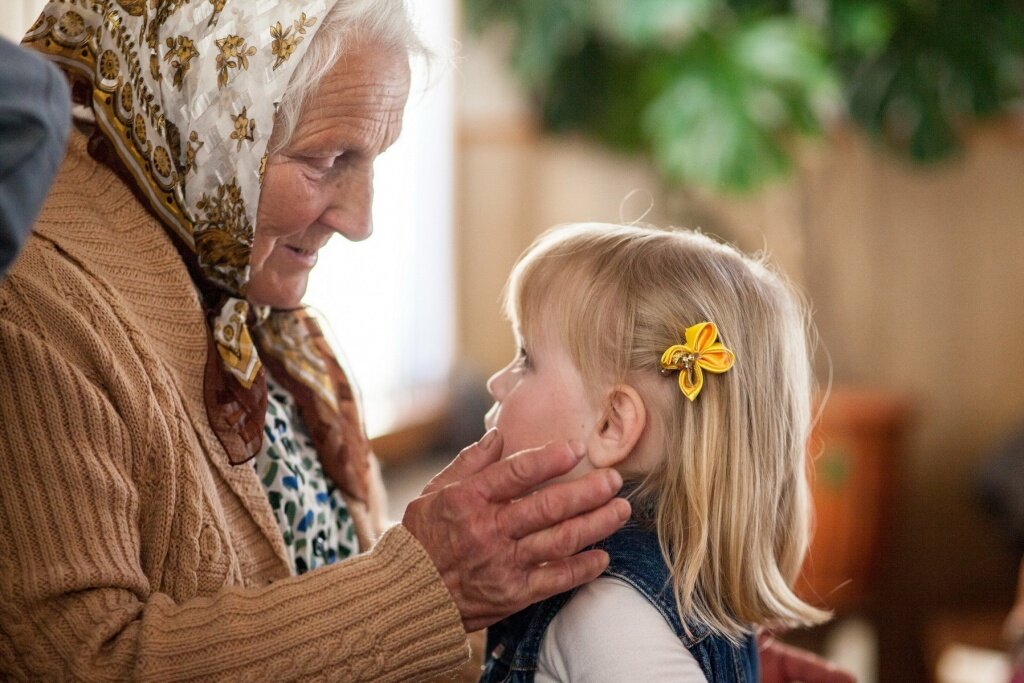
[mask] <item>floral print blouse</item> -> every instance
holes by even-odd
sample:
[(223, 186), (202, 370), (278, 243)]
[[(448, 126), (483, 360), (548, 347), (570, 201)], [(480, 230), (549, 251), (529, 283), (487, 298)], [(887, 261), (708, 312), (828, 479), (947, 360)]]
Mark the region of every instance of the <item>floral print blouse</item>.
[(256, 471), (265, 489), (276, 520), (281, 530), (290, 562), (296, 576), (317, 567), (333, 563), (359, 552), (355, 529), (345, 501), (340, 492), (324, 473), (293, 398), (288, 391), (267, 375), (268, 405), (265, 421), (263, 446), (261, 451), (253, 460)]

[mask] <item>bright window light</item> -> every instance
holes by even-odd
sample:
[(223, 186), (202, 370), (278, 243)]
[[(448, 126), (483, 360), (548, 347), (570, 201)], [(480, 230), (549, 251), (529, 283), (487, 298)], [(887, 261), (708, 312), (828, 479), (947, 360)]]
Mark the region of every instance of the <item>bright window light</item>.
[(421, 37), (439, 56), (428, 73), (423, 63), (413, 63), (413, 81), (400, 138), (375, 164), (374, 234), (366, 241), (353, 244), (336, 235), (320, 254), (320, 260), (311, 275), (305, 302), (321, 313), (329, 339), (361, 391), (367, 428), (371, 438), (385, 432), (408, 410), (446, 385), (453, 355), (452, 262), (453, 97), (450, 73), (444, 60), (453, 38), (453, 3), (449, 0), (416, 0), (411, 3)]

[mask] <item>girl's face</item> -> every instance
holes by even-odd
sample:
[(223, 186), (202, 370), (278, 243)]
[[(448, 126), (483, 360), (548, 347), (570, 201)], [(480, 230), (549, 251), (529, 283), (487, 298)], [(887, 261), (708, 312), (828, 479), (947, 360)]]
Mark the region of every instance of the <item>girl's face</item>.
[[(576, 440), (587, 445), (603, 414), (589, 402), (581, 376), (561, 343), (543, 337), (530, 345), (521, 341), (516, 357), (505, 367), (488, 379), (487, 388), (495, 402), (485, 417), (486, 428), (497, 427), (502, 434), (504, 446), (502, 457), (507, 457), (524, 449), (538, 447), (554, 440)], [(588, 458), (584, 458), (573, 470), (559, 479), (575, 479), (594, 469)]]

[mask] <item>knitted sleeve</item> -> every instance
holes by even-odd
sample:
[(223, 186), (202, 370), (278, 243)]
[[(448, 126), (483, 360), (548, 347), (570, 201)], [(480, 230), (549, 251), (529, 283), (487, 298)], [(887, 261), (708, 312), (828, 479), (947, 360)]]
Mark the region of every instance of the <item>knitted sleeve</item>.
[[(298, 680), (391, 681), (420, 680), (455, 669), (465, 660), (467, 649), (458, 612), (423, 548), (402, 526), (394, 527), (365, 555), (297, 577), (283, 579), (260, 588), (228, 587), (212, 595), (178, 602), (154, 588), (163, 571), (161, 549), (146, 546), (167, 535), (151, 528), (172, 518), (146, 515), (140, 501), (172, 488), (141, 466), (141, 449), (153, 449), (154, 439), (138, 430), (161, 431), (161, 414), (145, 413), (145, 397), (135, 399), (142, 415), (131, 415), (126, 393), (138, 388), (96, 379), (106, 352), (90, 329), (87, 316), (53, 300), (53, 309), (20, 307), (16, 316), (2, 310), (10, 301), (0, 299), (0, 679)], [(75, 346), (51, 338), (63, 326), (74, 332)], [(168, 453), (146, 453), (149, 459), (174, 459), (173, 447)], [(35, 315), (49, 316), (46, 326), (32, 324)], [(190, 558), (176, 558), (176, 567), (187, 566)]]

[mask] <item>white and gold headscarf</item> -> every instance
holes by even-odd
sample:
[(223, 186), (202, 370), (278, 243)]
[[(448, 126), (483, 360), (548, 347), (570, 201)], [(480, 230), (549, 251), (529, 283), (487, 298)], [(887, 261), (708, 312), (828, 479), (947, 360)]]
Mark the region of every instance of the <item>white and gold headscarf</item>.
[(259, 452), (266, 398), (263, 364), (295, 394), (327, 472), (349, 493), (365, 499), (367, 447), (348, 382), (313, 319), (300, 310), (256, 314), (245, 299), (259, 194), (276, 107), (310, 39), (333, 0), (55, 0), (49, 3), (22, 42), (50, 56), (70, 77), (76, 102), (92, 108), (100, 133), (89, 147), (96, 157), (115, 167), (173, 236), (189, 266), (207, 307), (211, 342), (206, 379), (206, 406), (212, 423), (233, 462), (241, 463)]

